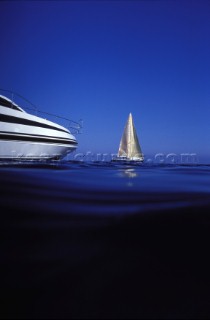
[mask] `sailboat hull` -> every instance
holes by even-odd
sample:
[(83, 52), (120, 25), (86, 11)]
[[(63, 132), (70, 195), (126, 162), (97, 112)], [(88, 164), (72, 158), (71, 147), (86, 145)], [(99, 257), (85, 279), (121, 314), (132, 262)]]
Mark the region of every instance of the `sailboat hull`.
[(134, 163), (138, 164), (143, 162), (144, 160), (144, 158), (142, 157), (139, 158), (135, 157), (131, 158), (116, 156), (118, 157), (112, 159), (112, 162), (117, 162), (123, 164), (121, 163), (130, 164), (136, 164)]

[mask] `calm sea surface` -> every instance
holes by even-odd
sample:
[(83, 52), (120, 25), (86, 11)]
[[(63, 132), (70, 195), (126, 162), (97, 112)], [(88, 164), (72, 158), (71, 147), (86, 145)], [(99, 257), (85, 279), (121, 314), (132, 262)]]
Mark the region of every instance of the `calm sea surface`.
[(86, 163), (63, 162), (43, 164), (0, 164), (0, 196), (1, 238), (0, 247), (1, 269), (1, 297), (0, 318), (210, 318), (210, 165), (128, 165), (98, 162)]

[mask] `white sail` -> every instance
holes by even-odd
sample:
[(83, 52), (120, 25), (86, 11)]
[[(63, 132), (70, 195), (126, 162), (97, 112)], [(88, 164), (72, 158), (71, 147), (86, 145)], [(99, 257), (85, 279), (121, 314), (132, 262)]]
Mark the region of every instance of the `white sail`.
[(144, 158), (141, 149), (136, 131), (133, 121), (132, 114), (130, 113), (121, 139), (118, 153), (118, 157), (120, 158), (122, 157), (128, 159), (128, 160), (143, 161)]

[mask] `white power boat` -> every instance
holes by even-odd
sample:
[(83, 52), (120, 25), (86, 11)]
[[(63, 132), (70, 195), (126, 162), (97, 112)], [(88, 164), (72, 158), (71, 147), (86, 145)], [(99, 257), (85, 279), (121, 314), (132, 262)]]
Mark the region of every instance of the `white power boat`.
[[(59, 159), (64, 157), (69, 153), (76, 149), (78, 144), (75, 137), (68, 129), (58, 124), (35, 115), (26, 112), (18, 105), (4, 95), (0, 95), (0, 159), (9, 160), (30, 160), (53, 159)], [(75, 122), (77, 129), (80, 125)]]

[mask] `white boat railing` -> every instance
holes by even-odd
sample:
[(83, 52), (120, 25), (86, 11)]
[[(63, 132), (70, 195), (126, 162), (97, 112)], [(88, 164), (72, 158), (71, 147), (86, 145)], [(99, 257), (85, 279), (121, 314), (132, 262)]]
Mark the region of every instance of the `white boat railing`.
[(12, 101), (12, 104), (16, 105), (21, 108), (25, 111), (36, 116), (43, 118), (50, 121), (55, 122), (60, 125), (65, 127), (70, 130), (71, 133), (76, 134), (80, 134), (82, 130), (83, 125), (83, 121), (81, 119), (77, 122), (72, 120), (55, 114), (42, 111), (35, 105), (27, 99), (19, 94), (15, 92), (10, 90), (0, 89), (0, 95), (2, 95), (6, 97)]

